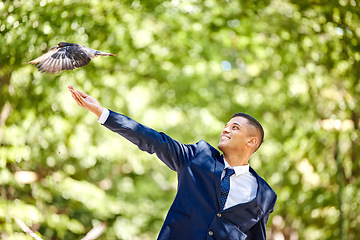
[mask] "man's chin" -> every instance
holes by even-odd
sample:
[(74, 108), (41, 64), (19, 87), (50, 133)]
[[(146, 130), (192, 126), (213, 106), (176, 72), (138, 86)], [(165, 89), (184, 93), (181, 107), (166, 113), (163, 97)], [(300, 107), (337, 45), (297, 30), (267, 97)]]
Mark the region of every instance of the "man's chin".
[(218, 145), (219, 150), (221, 150), (223, 152), (224, 147), (225, 148), (224, 144), (220, 142)]

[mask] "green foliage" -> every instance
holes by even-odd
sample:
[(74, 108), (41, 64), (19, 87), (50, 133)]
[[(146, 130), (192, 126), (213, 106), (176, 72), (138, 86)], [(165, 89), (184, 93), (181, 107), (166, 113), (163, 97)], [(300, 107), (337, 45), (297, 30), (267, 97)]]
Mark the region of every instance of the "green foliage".
[[(78, 107), (69, 94), (66, 86), (71, 85), (92, 95), (104, 106), (127, 115), (184, 143), (192, 143), (204, 138), (216, 147), (223, 126), (234, 112), (247, 112), (257, 118), (265, 127), (265, 143), (249, 162), (273, 187), (278, 195), (278, 202), (268, 224), (269, 239), (273, 239), (277, 235), (296, 236), (300, 239), (359, 239), (360, 191), (360, 132), (359, 128), (360, 58), (360, 8), (355, 0), (325, 1), (287, 1), (283, 0), (263, 1), (113, 1), (7, 0), (0, 3), (0, 230), (3, 239), (29, 239), (14, 222), (14, 217), (18, 217), (45, 239), (79, 239), (100, 222), (107, 222), (107, 229), (99, 239), (155, 239), (176, 191), (176, 175), (153, 156), (144, 153), (117, 135), (100, 126), (93, 115)], [(101, 51), (115, 53), (116, 57), (95, 58), (87, 67), (55, 75), (40, 74), (35, 67), (24, 64), (41, 55), (60, 41), (75, 42)], [(25, 185), (21, 170), (36, 173), (37, 180)]]

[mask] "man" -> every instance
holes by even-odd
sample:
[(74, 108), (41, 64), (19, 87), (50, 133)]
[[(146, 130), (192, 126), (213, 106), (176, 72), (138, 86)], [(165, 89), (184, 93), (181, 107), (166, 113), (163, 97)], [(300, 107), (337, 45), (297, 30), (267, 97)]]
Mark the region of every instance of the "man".
[(177, 172), (178, 178), (178, 188), (176, 197), (168, 213), (158, 237), (162, 240), (191, 240), (214, 239), (238, 240), (249, 239), (253, 240), (266, 239), (266, 231), (265, 226), (276, 202), (276, 194), (271, 188), (248, 164), (250, 157), (260, 146), (263, 140), (264, 133), (260, 123), (249, 115), (241, 113), (235, 114), (223, 129), (218, 147), (222, 151), (223, 155), (208, 143), (202, 140), (194, 144), (183, 144), (174, 140), (165, 134), (147, 127), (123, 115), (104, 108), (92, 97), (74, 89), (71, 85), (69, 89), (76, 103), (98, 116), (98, 121), (111, 130), (119, 134), (138, 146), (140, 150), (146, 151), (151, 154), (155, 153), (168, 167)]

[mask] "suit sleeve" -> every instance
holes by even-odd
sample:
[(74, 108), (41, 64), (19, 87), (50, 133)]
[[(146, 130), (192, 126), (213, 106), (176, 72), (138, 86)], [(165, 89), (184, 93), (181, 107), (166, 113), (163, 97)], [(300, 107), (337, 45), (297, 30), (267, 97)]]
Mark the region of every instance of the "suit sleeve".
[(269, 211), (267, 211), (263, 217), (247, 232), (246, 231), (247, 236), (246, 240), (266, 240), (266, 224), (268, 221), (270, 214), (273, 212), (275, 203), (276, 201), (276, 197), (272, 204), (272, 206)]
[(177, 171), (190, 162), (195, 156), (198, 143), (189, 145), (187, 144), (183, 144), (171, 138), (164, 133), (156, 131), (143, 125), (128, 117), (110, 110), (109, 116), (103, 125), (112, 131), (117, 133), (136, 145), (137, 145), (140, 150), (145, 151), (151, 154), (155, 153), (159, 159), (163, 161), (170, 169)]
[(270, 212), (267, 215), (267, 217), (265, 216), (258, 221), (246, 234), (247, 234), (247, 236), (246, 240), (266, 240), (266, 218), (268, 219)]

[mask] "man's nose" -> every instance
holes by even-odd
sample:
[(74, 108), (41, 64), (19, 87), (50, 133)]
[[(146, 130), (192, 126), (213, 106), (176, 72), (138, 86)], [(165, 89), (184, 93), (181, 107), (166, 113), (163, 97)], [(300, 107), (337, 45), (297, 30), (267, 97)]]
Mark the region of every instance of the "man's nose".
[(225, 127), (223, 130), (223, 133), (229, 133), (229, 127)]

